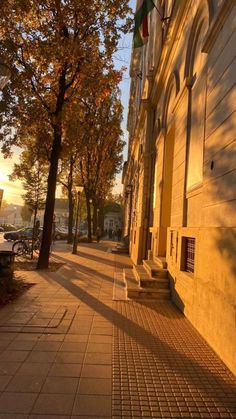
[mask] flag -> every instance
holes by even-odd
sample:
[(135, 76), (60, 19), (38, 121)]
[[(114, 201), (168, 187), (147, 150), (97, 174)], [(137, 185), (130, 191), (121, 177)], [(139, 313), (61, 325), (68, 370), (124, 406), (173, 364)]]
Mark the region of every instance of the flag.
[(138, 48), (143, 46), (148, 40), (149, 33), (148, 30), (148, 14), (155, 6), (154, 1), (152, 0), (139, 0), (137, 6), (137, 10), (135, 14), (135, 18), (134, 39), (134, 48)]

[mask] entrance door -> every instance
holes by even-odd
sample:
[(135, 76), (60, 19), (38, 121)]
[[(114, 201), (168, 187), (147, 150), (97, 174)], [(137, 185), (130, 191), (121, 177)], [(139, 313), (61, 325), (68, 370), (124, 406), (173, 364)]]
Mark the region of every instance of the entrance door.
[(175, 130), (173, 124), (166, 136), (164, 150), (163, 185), (161, 197), (160, 225), (157, 249), (158, 256), (166, 256), (167, 230), (168, 227), (170, 227), (171, 219), (171, 210), (172, 194), (173, 172), (174, 146)]

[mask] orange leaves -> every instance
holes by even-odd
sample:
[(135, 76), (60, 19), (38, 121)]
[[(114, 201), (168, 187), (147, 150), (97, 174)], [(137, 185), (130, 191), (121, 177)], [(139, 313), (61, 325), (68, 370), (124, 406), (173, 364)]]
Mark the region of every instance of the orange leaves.
[[(89, 152), (92, 164), (91, 171), (97, 180), (99, 173), (112, 177), (119, 164), (120, 154), (120, 136), (121, 106), (119, 100), (118, 84), (123, 73), (113, 69), (112, 55), (116, 50), (119, 37), (126, 24), (126, 17), (129, 13), (128, 0), (96, 0), (89, 2), (77, 0), (0, 0), (2, 15), (0, 33), (0, 56), (4, 56), (12, 71), (11, 82), (7, 85), (2, 106), (4, 110), (0, 118), (0, 127), (4, 122), (5, 132), (15, 132), (12, 136), (0, 135), (7, 148), (16, 141), (20, 145), (37, 132), (38, 137), (49, 155), (54, 141), (53, 132), (63, 132), (62, 144), (68, 152), (78, 146), (84, 151), (86, 145)], [(83, 165), (86, 160), (86, 155), (82, 153)], [(112, 163), (112, 153), (117, 156)], [(60, 156), (59, 150), (56, 159)]]
[(100, 94), (100, 95), (95, 98), (95, 102), (96, 106), (99, 106), (100, 103), (103, 102), (106, 97), (110, 94), (110, 90), (107, 88), (105, 88)]

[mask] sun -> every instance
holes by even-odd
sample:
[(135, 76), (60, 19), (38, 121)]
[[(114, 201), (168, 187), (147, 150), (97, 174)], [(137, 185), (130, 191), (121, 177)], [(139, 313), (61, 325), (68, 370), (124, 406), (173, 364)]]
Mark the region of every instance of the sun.
[(0, 174), (0, 186), (1, 188), (1, 183), (4, 182), (8, 181), (8, 177), (7, 174), (1, 171)]

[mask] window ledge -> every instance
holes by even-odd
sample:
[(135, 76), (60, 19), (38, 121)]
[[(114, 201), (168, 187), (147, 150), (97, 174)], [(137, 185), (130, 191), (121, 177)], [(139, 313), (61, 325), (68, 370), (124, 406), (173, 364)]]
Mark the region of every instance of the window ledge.
[(186, 196), (187, 199), (192, 197), (194, 196), (202, 193), (203, 185), (202, 183), (195, 185), (192, 187), (187, 191)]
[(194, 273), (189, 272), (181, 270), (180, 269), (181, 275), (182, 275), (188, 279), (194, 279)]

